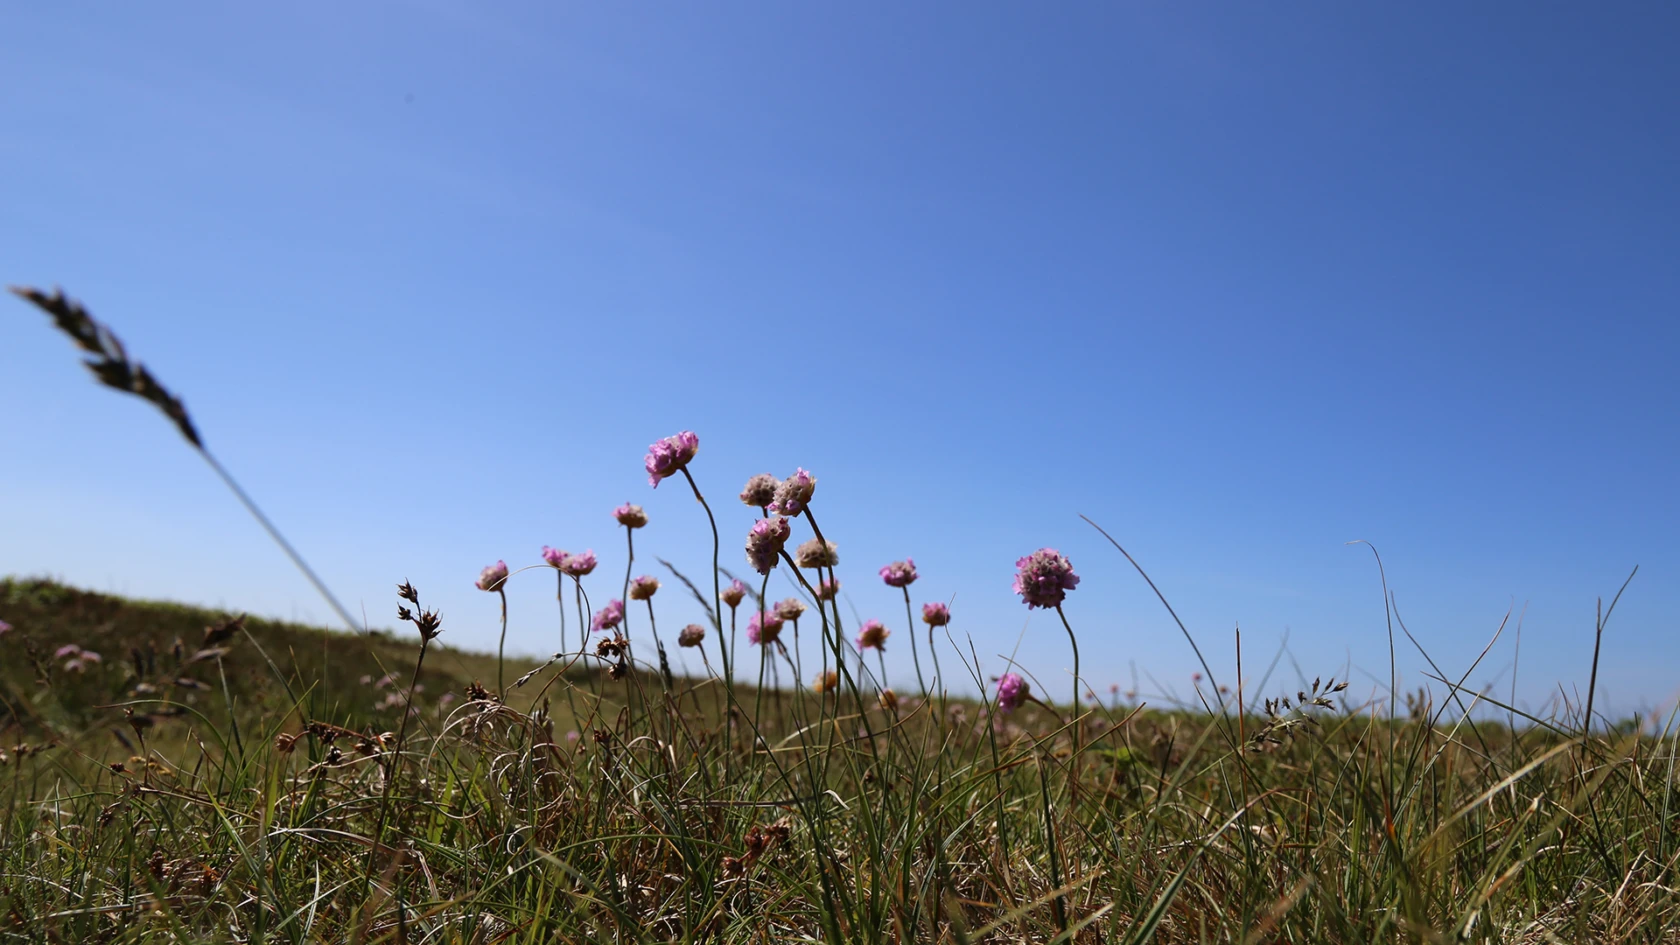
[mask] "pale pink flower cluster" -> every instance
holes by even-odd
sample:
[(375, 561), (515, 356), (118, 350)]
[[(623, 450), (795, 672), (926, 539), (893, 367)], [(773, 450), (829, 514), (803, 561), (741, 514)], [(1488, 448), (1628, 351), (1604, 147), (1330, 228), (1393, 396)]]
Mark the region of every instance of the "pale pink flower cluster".
[(618, 627), (623, 621), (625, 612), (623, 601), (616, 599), (612, 599), (592, 617), (591, 627), (594, 632), (601, 632)]
[(747, 638), (752, 645), (766, 645), (777, 641), (785, 620), (773, 612), (759, 613), (755, 612), (749, 622), (746, 632)]
[(572, 554), (562, 550), (544, 545), (541, 556), (548, 564), (567, 575), (575, 577), (580, 577), (591, 573), (597, 565), (597, 557), (591, 549), (579, 554)]
[(1029, 608), (1053, 608), (1062, 604), (1067, 592), (1078, 586), (1079, 580), (1067, 558), (1054, 549), (1044, 547), (1028, 556), (1018, 559), (1013, 591), (1020, 596)]
[(905, 588), (916, 580), (918, 575), (912, 558), (895, 562), (881, 568), (879, 572), (881, 578), (889, 587)]
[(795, 518), (804, 511), (814, 495), (816, 478), (801, 467), (797, 469), (795, 474), (780, 482), (777, 487), (774, 500), (767, 509), (771, 513)]
[(871, 648), (884, 652), (885, 643), (891, 631), (878, 620), (868, 620), (860, 629), (855, 643), (860, 651)]
[(768, 574), (775, 566), (791, 533), (791, 528), (787, 519), (779, 516), (775, 518), (757, 520), (751, 528), (745, 546), (748, 561), (759, 574)]
[(1013, 673), (1005, 673), (997, 682), (997, 702), (1001, 711), (1010, 712), (1022, 706), (1030, 695), (1030, 686), (1020, 675)]
[(698, 436), (692, 431), (684, 431), (656, 442), (650, 446), (644, 462), (650, 485), (656, 489), (661, 480), (674, 475), (688, 465), (698, 451)]

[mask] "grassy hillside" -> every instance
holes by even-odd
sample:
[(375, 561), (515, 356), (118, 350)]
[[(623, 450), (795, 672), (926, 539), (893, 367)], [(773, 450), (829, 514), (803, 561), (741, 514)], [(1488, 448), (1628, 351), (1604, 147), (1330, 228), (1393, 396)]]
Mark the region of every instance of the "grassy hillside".
[[(158, 734), (166, 737), (200, 718), (219, 727), (233, 721), (272, 729), (297, 716), (295, 706), (302, 705), (309, 716), (356, 729), (394, 727), (403, 707), (390, 697), (404, 695), (415, 665), (419, 641), (378, 631), (357, 635), (162, 602), (139, 601), (68, 587), (48, 580), (0, 579), (0, 618), (14, 628), (0, 636), (0, 697), (5, 700), (6, 723), (30, 738), (61, 739), (96, 757), (131, 751), (133, 733), (122, 710), (125, 706), (155, 719)], [(433, 644), (414, 700), (429, 711), (463, 700), (468, 683), (484, 679), (493, 687), (497, 671), (495, 658)], [(528, 671), (535, 664), (515, 659), (506, 666), (511, 677)]]
[[(1024, 692), (1020, 706), (876, 692), (854, 664), (830, 692), (764, 693), (719, 683), (613, 671), (613, 658), (545, 668), (508, 666), (509, 705), (472, 684), (495, 680), (495, 658), (429, 646), (417, 678), (418, 640), (344, 634), (97, 594), (39, 581), (0, 582), (0, 683), (6, 711), (0, 784), (0, 940), (53, 942), (1024, 941), (1235, 943), (1680, 941), (1672, 868), (1679, 855), (1671, 738), (1579, 736), (1564, 720), (1535, 720), (1516, 729), (1458, 718), (1423, 697), (1392, 721), (1383, 707), (1347, 705), (1333, 680), (1255, 703), (1249, 714), (1089, 707), (1079, 719)], [(940, 645), (945, 669), (985, 681), (959, 647)]]

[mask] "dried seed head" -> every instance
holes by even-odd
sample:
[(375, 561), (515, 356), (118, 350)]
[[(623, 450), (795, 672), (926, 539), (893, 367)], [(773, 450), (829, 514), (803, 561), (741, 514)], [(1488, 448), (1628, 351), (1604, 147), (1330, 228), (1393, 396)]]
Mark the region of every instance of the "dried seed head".
[(498, 560), (495, 564), (487, 566), (482, 570), (479, 579), (475, 582), (478, 589), (485, 591), (495, 591), (501, 589), (509, 573), (508, 567), (504, 561)]
[(836, 544), (813, 538), (798, 546), (794, 556), (796, 564), (803, 569), (831, 568), (837, 567), (840, 561)]
[(774, 476), (767, 473), (762, 473), (752, 477), (748, 480), (739, 497), (745, 505), (762, 508), (766, 507), (774, 501), (776, 492), (779, 482)]
[(629, 594), (632, 600), (650, 600), (661, 586), (658, 579), (650, 575), (643, 575), (634, 579), (631, 583)]

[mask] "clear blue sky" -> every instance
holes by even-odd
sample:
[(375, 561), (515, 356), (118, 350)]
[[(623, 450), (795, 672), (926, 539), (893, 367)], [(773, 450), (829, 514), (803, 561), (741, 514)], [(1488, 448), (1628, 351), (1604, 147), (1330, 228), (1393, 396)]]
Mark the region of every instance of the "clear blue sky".
[[(496, 603), (471, 585), (485, 562), (534, 563), (543, 543), (600, 553), (597, 603), (617, 587), (625, 560), (612, 506), (637, 500), (654, 518), (638, 544), (700, 576), (711, 551), (702, 513), (680, 487), (649, 489), (639, 467), (646, 443), (689, 427), (703, 440), (694, 470), (722, 517), (726, 566), (737, 567), (750, 512), (731, 498), (749, 474), (811, 468), (853, 605), (894, 625), (892, 672), (908, 673), (901, 602), (874, 569), (909, 554), (922, 569), (916, 600), (947, 599), (994, 673), (1011, 650), (1057, 694), (1070, 664), (1062, 629), (1009, 593), (1014, 558), (1046, 544), (1064, 550), (1085, 579), (1068, 604), (1093, 684), (1130, 683), (1131, 663), (1184, 696), (1194, 657), (1146, 586), (1077, 514), (1102, 522), (1141, 559), (1227, 677), (1239, 621), (1252, 674), (1284, 637), (1308, 678), (1353, 664), (1356, 691), (1388, 679), (1382, 597), (1365, 538), (1378, 545), (1408, 624), (1445, 668), (1462, 672), (1510, 608), (1525, 612), (1519, 689), (1527, 705), (1586, 685), (1595, 600), (1642, 566), (1607, 633), (1603, 688), (1622, 709), (1658, 705), (1680, 687), (1675, 493), (1680, 219), (1680, 12), (1670, 4), (723, 4), (13, 4), (0, 17), (0, 279), (67, 287), (184, 398), (208, 440), (353, 608), (393, 625), (394, 583), (407, 577), (443, 612), (448, 643), (493, 647)], [(0, 301), (0, 397), (7, 406), (0, 477), (0, 573), (49, 574), (97, 588), (325, 621), (329, 612), (160, 416), (90, 384), (66, 341), (22, 303)], [(550, 577), (515, 582), (510, 648), (553, 650)], [(1511, 632), (1469, 682), (1510, 686)], [(668, 634), (697, 614), (668, 589), (659, 599)], [(1402, 640), (1402, 675), (1417, 685), (1423, 664)]]

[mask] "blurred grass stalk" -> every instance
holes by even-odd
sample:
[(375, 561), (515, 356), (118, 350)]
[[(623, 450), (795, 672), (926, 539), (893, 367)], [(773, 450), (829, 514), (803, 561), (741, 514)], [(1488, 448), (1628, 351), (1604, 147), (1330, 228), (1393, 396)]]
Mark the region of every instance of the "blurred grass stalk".
[(101, 385), (144, 399), (163, 412), (328, 603), (351, 631), (358, 632), (363, 629), (293, 546), (217, 458), (208, 449), (180, 398), (167, 391), (143, 364), (130, 359), (122, 342), (109, 327), (93, 318), (83, 305), (56, 288), (52, 293), (29, 287), (13, 286), (10, 291), (41, 309), (88, 357), (83, 362)]

